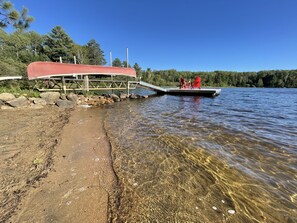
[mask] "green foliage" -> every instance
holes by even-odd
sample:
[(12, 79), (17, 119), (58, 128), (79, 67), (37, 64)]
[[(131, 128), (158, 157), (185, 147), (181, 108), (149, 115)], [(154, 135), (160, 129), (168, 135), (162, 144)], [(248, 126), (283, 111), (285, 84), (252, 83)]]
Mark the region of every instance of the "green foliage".
[(119, 58), (115, 58), (112, 63), (112, 66), (117, 67), (122, 67), (122, 63), (120, 59)]
[(61, 55), (63, 62), (68, 62), (73, 63), (73, 56), (75, 55), (77, 59), (77, 63), (86, 64), (98, 64), (102, 65), (106, 63), (103, 50), (100, 49), (100, 45), (95, 40), (91, 40), (88, 44), (82, 46), (74, 43), (65, 31), (60, 27), (55, 27), (50, 34), (43, 36), (33, 31), (25, 32), (22, 30), (17, 30), (10, 34), (6, 33), (3, 29), (0, 28), (0, 76), (18, 76), (20, 75), (26, 77), (26, 68), (29, 63), (36, 61), (59, 61)]
[(88, 50), (86, 46), (85, 45), (83, 46), (76, 44), (75, 44), (72, 49), (72, 54), (76, 56), (77, 63), (80, 64), (89, 64), (88, 55)]
[(127, 66), (127, 61), (123, 61), (122, 63), (122, 67), (127, 67), (125, 68), (130, 67), (132, 66), (129, 64)]
[(23, 8), (21, 12), (20, 12), (15, 9), (14, 8), (12, 3), (8, 1), (4, 0), (0, 0), (0, 28), (4, 28), (8, 26), (8, 25), (12, 25), (14, 28), (19, 29), (21, 30), (26, 29), (30, 26), (30, 23), (35, 19), (31, 16), (28, 16), (28, 10), (27, 8)]
[(14, 94), (17, 97), (23, 95), (27, 97), (39, 97), (40, 93), (39, 91), (33, 90), (33, 83), (28, 81), (29, 80), (13, 80), (15, 81), (10, 80), (8, 81), (1, 81), (0, 84), (0, 93), (4, 93), (5, 92)]
[(133, 67), (135, 69), (136, 73), (136, 74), (138, 77), (142, 77), (143, 73), (142, 75), (142, 71), (141, 67), (137, 64), (139, 63), (135, 63)]
[(87, 52), (87, 56), (89, 63), (89, 64), (94, 65), (105, 65), (106, 63), (106, 61), (104, 57), (104, 53), (103, 50), (101, 50), (99, 43), (95, 42), (97, 41), (93, 39), (89, 41), (86, 46)]
[(297, 88), (297, 70), (277, 70), (254, 72), (231, 72), (225, 71), (203, 72), (199, 72), (179, 71), (174, 70), (152, 71), (148, 68), (146, 71), (142, 71), (142, 80), (156, 85), (167, 86), (177, 86), (179, 81), (179, 77), (183, 77), (187, 80), (192, 81), (196, 76), (200, 76), (202, 79), (202, 86), (227, 87), (273, 87), (280, 88), (284, 87), (291, 88)]
[(43, 43), (43, 37), (33, 31), (29, 32), (25, 32), (18, 30), (8, 35), (4, 30), (0, 29), (0, 76), (26, 76), (26, 68), (29, 63), (35, 61), (40, 61), (49, 60), (49, 58), (44, 54), (42, 45)]
[(44, 49), (46, 54), (52, 61), (57, 62), (59, 61), (61, 56), (63, 62), (72, 62), (73, 60), (72, 48), (74, 47), (74, 43), (73, 41), (65, 31), (59, 26), (55, 26), (49, 34), (45, 36)]

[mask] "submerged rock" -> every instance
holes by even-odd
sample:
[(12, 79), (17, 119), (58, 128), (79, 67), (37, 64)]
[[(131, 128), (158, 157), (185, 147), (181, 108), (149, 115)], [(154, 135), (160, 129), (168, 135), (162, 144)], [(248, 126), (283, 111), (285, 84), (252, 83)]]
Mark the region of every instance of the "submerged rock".
[(131, 94), (129, 98), (132, 99), (137, 99), (139, 97), (137, 95), (133, 94)]
[(67, 100), (58, 100), (56, 103), (56, 105), (60, 108), (66, 109), (70, 108), (74, 108), (75, 105), (74, 102)]
[(213, 206), (212, 209), (216, 211), (219, 209), (215, 206)]
[(232, 215), (236, 213), (235, 210), (229, 210), (227, 211), (229, 214), (233, 214)]

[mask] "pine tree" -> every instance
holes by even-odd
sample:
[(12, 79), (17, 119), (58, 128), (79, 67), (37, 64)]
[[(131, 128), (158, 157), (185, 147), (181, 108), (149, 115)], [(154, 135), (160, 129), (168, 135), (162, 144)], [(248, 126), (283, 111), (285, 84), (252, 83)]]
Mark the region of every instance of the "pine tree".
[(9, 25), (13, 25), (16, 29), (27, 29), (32, 21), (34, 20), (34, 18), (30, 16), (28, 16), (28, 10), (27, 8), (23, 8), (21, 12), (20, 12), (15, 9), (14, 8), (12, 3), (8, 1), (4, 0), (0, 0), (0, 28), (5, 28)]
[(137, 77), (138, 76), (142, 75), (141, 74), (142, 69), (141, 68), (138, 64), (139, 63), (135, 63), (133, 67), (135, 69)]
[(125, 59), (122, 63), (122, 67), (128, 68), (127, 67), (131, 67), (131, 65), (129, 63), (128, 66), (127, 65), (127, 61)]
[(99, 43), (98, 43), (93, 39), (88, 42), (86, 48), (87, 46), (87, 55), (89, 62), (89, 64), (94, 65), (105, 65), (106, 63), (106, 61), (104, 57), (104, 53), (103, 50), (101, 50)]
[(121, 67), (122, 65), (122, 63), (120, 59), (119, 58), (115, 58), (112, 63), (112, 66), (117, 67)]
[(49, 58), (53, 61), (59, 61), (59, 58), (62, 57), (63, 62), (68, 62), (73, 61), (73, 57), (72, 50), (74, 43), (73, 41), (65, 31), (59, 26), (55, 26), (52, 30), (45, 38), (45, 51)]

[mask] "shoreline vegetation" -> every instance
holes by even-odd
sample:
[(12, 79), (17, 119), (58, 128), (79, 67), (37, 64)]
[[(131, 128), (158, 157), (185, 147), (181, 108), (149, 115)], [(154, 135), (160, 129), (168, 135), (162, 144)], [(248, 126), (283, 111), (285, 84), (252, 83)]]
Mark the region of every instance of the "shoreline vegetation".
[(106, 222), (116, 217), (117, 199), (118, 190), (116, 177), (112, 166), (111, 147), (107, 134), (104, 128), (104, 110), (99, 108), (120, 101), (148, 97), (133, 94), (129, 95), (122, 93), (118, 95), (114, 94), (84, 96), (71, 93), (66, 95), (55, 92), (45, 92), (34, 98), (23, 95), (17, 97), (9, 93), (0, 93), (0, 111), (1, 115), (0, 126), (1, 153), (0, 158), (0, 179), (1, 185), (0, 204), (0, 222), (54, 221), (69, 222), (97, 221)]
[[(61, 57), (63, 63), (73, 63), (95, 65), (106, 65), (106, 61), (104, 52), (97, 41), (92, 38), (86, 45), (79, 45), (70, 37), (62, 27), (56, 26), (47, 35), (41, 35), (33, 31), (28, 31), (19, 29), (9, 34), (0, 27), (0, 76), (20, 76), (27, 77), (26, 67), (32, 62), (39, 61), (46, 61), (59, 62)], [(116, 58), (111, 62), (113, 67), (134, 67), (138, 78), (140, 78), (144, 81), (159, 86), (177, 86), (181, 77), (187, 80), (192, 80), (197, 76), (201, 77), (203, 86), (222, 87), (260, 87), (283, 88), (297, 88), (297, 69), (287, 70), (266, 70), (254, 72), (219, 71), (178, 71), (174, 69), (162, 70), (156, 70), (149, 68), (143, 69), (136, 61), (133, 66), (118, 58)], [(24, 83), (25, 86), (20, 86), (21, 89), (28, 89), (29, 82)], [(4, 81), (0, 86), (4, 87), (7, 85)]]

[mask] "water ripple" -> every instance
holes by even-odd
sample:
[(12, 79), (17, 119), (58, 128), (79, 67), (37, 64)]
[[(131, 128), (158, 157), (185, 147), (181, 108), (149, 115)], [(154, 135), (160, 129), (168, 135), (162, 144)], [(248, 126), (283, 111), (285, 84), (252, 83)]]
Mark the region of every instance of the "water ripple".
[(122, 188), (120, 209), (118, 218), (125, 222), (281, 222), (292, 222), (297, 221), (297, 121), (297, 89), (240, 89), (224, 89), (219, 97), (215, 98), (165, 96), (151, 98), (141, 101), (128, 101), (117, 104), (109, 108), (108, 115), (105, 122), (112, 143), (115, 160), (115, 168)]

